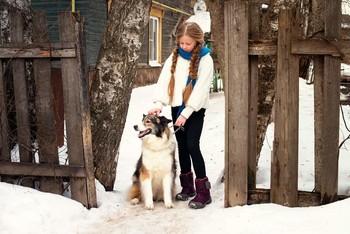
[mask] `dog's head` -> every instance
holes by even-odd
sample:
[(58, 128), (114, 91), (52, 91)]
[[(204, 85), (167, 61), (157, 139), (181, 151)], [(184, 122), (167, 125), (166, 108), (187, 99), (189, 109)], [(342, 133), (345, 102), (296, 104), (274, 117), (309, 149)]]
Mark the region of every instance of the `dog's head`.
[(162, 137), (162, 133), (167, 129), (168, 129), (168, 124), (172, 121), (163, 116), (149, 115), (143, 115), (143, 118), (141, 123), (137, 125), (134, 125), (134, 130), (139, 131), (138, 138), (142, 138), (150, 134), (152, 134), (158, 137)]

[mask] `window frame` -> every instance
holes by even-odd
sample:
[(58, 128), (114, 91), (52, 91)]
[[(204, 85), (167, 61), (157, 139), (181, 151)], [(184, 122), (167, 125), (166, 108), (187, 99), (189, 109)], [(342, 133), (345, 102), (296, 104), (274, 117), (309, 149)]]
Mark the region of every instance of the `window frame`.
[(154, 16), (150, 16), (149, 25), (149, 36), (148, 40), (149, 46), (149, 52), (148, 61), (151, 66), (156, 66), (160, 65), (159, 57), (160, 51), (159, 44), (160, 40), (159, 29), (159, 18)]
[[(150, 13), (149, 25), (148, 30), (148, 64), (152, 67), (157, 67), (161, 66), (162, 60), (162, 19), (164, 15), (165, 12), (161, 9), (156, 8), (152, 6)], [(150, 23), (151, 25), (152, 20), (156, 20), (158, 22), (157, 31), (157, 46), (156, 50), (157, 52), (156, 59), (152, 61), (150, 57), (151, 53), (150, 37), (151, 35), (151, 28)]]

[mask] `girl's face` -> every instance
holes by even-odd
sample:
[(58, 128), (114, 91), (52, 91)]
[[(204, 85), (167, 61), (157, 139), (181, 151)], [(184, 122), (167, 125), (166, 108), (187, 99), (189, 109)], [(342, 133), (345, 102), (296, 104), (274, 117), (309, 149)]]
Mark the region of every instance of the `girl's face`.
[(194, 48), (196, 45), (196, 41), (192, 38), (186, 35), (185, 35), (181, 37), (180, 36), (179, 43), (180, 48), (187, 52), (191, 52)]

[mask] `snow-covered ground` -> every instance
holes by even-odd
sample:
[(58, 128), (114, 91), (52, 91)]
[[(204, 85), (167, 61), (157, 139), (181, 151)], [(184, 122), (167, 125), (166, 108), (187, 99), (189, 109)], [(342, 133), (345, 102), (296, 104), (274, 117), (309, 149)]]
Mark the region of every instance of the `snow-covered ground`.
[[(131, 176), (140, 153), (140, 141), (132, 126), (137, 123), (152, 105), (151, 98), (154, 86), (148, 86), (133, 90), (131, 101), (120, 149), (115, 188), (113, 192), (105, 192), (102, 186), (97, 182), (97, 190), (98, 208), (87, 210), (79, 203), (65, 197), (41, 192), (31, 189), (4, 183), (0, 183), (0, 234), (22, 234), (33, 233), (37, 234), (58, 233), (123, 233), (127, 234), (138, 233), (245, 233), (266, 233), (270, 234), (291, 233), (316, 233), (320, 234), (339, 233), (349, 233), (350, 225), (348, 218), (350, 207), (350, 198), (323, 206), (304, 208), (289, 208), (274, 204), (248, 205), (229, 208), (224, 208), (224, 184), (219, 182), (224, 165), (224, 96), (223, 92), (211, 94), (210, 107), (206, 113), (204, 129), (201, 140), (201, 145), (207, 168), (207, 173), (212, 185), (211, 191), (213, 203), (201, 210), (188, 209), (187, 202), (174, 202), (175, 206), (172, 210), (164, 208), (163, 203), (156, 203), (154, 211), (145, 210), (142, 205), (133, 206), (125, 200), (126, 191), (131, 184)], [(299, 184), (299, 190), (311, 191), (314, 187), (313, 130), (313, 85), (307, 85), (304, 80), (300, 80)], [(269, 188), (270, 182), (270, 161), (273, 142), (273, 124), (269, 124), (267, 136), (261, 153), (257, 175), (257, 186), (261, 188)], [(340, 148), (339, 169), (339, 194), (350, 195), (350, 142), (348, 141)], [(350, 135), (341, 118), (340, 141)], [(350, 106), (343, 106), (347, 125), (350, 126)], [(170, 118), (170, 109), (164, 109), (163, 114)]]

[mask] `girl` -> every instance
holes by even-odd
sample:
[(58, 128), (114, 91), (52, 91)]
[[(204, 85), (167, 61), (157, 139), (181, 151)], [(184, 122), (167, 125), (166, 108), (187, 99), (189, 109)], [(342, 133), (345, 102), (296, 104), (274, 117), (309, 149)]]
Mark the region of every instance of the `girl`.
[[(210, 183), (206, 174), (205, 163), (201, 152), (199, 143), (206, 109), (209, 105), (209, 92), (212, 80), (213, 72), (213, 61), (209, 53), (209, 49), (203, 47), (204, 40), (204, 36), (203, 32), (198, 24), (186, 22), (178, 28), (176, 36), (176, 47), (173, 52), (165, 62), (156, 86), (157, 90), (154, 101), (156, 107), (148, 111), (148, 114), (153, 114), (160, 115), (163, 105), (170, 105), (176, 138), (178, 145), (179, 161), (181, 173), (179, 177), (182, 191), (175, 196), (176, 200), (186, 201), (191, 197), (195, 196), (188, 204), (190, 208), (198, 209), (205, 207), (205, 205), (211, 203), (210, 188)], [(193, 176), (191, 162), (192, 162), (196, 177), (194, 186)], [(184, 131), (177, 131), (179, 127)]]

